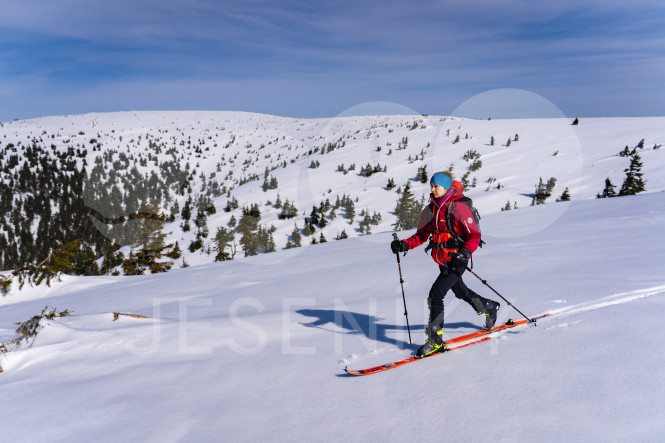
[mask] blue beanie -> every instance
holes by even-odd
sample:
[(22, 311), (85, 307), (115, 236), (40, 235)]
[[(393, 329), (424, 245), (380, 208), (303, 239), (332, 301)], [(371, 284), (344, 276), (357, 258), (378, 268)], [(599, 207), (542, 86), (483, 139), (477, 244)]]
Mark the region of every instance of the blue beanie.
[(452, 180), (450, 176), (446, 174), (440, 172), (436, 172), (438, 173), (433, 174), (430, 180), (430, 184), (435, 184), (443, 187), (447, 189), (450, 189), (452, 185)]

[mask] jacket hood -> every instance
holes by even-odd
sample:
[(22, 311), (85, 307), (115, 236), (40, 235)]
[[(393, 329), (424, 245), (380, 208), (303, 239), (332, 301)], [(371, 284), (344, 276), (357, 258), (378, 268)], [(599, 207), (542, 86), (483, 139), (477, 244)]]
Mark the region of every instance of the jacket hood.
[(450, 201), (454, 201), (460, 199), (463, 195), (465, 189), (463, 184), (458, 181), (453, 181), (451, 188), (441, 199), (435, 199), (430, 193), (430, 201), (437, 206), (440, 207), (445, 203)]
[(453, 192), (452, 198), (456, 200), (462, 197), (465, 189), (463, 184), (462, 183), (457, 181), (453, 181), (451, 188)]

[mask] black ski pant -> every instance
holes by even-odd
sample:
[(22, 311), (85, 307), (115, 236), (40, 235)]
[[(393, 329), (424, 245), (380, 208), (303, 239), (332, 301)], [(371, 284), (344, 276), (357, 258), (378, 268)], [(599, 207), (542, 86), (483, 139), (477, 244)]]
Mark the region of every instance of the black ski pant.
[(429, 323), (443, 327), (444, 317), (444, 297), (451, 288), (457, 298), (466, 301), (478, 313), (487, 313), (491, 304), (489, 300), (482, 297), (467, 287), (464, 283), (461, 276), (455, 272), (451, 271), (448, 267), (440, 266), (440, 273), (433, 285), (429, 293), (428, 302), (430, 313)]

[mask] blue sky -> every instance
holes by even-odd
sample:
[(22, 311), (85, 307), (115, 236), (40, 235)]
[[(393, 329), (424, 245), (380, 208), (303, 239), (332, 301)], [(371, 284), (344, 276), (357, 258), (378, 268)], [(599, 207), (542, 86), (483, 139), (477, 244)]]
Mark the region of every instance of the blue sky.
[[(537, 117), (548, 112), (512, 102), (526, 96), (538, 96), (569, 117), (665, 115), (665, 3), (651, 0), (559, 0), (555, 1), (509, 0), (382, 1), (208, 0), (42, 0), (20, 1), (0, 0), (0, 121), (51, 115), (130, 110), (240, 110), (296, 117), (331, 117), (368, 102), (390, 102), (418, 113), (444, 115), (463, 111), (476, 117)], [(515, 96), (498, 94), (503, 99), (484, 110), (480, 97), (491, 96), (493, 91), (523, 90)]]

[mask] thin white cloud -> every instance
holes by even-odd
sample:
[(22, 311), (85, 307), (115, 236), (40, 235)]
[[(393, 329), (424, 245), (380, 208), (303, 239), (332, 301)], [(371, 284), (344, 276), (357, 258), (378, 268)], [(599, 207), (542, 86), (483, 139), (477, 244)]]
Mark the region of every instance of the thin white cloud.
[[(509, 87), (551, 92), (553, 102), (580, 102), (565, 92), (566, 85), (589, 85), (589, 94), (612, 94), (609, 78), (636, 90), (642, 85), (642, 97), (654, 81), (654, 70), (663, 68), (663, 27), (653, 26), (662, 18), (665, 7), (652, 1), (582, 0), (543, 1), (509, 0), (428, 1), (410, 4), (395, 0), (316, 2), (307, 1), (119, 0), (104, 2), (96, 0), (39, 0), (16, 2), (0, 0), (0, 28), (17, 30), (42, 36), (71, 38), (90, 43), (90, 47), (55, 47), (58, 57), (43, 61), (38, 50), (20, 52), (0, 47), (0, 81), (27, 85), (25, 78), (37, 78), (43, 95), (31, 100), (53, 103), (68, 101), (58, 90), (75, 87), (80, 93), (67, 103), (108, 103), (108, 109), (133, 103), (140, 108), (196, 108), (197, 103), (209, 109), (209, 96), (218, 97), (223, 109), (248, 108), (255, 111), (280, 109), (291, 115), (305, 115), (303, 109), (342, 109), (362, 101), (391, 100), (431, 113), (449, 110), (473, 94), (492, 88)], [(0, 115), (13, 109), (0, 90)], [(77, 85), (76, 71), (92, 72)], [(215, 88), (210, 94), (198, 93), (200, 84)], [(615, 20), (623, 14), (643, 20)], [(176, 88), (166, 95), (160, 84)], [(15, 72), (22, 62), (30, 72)], [(6, 67), (12, 65), (11, 78)]]

